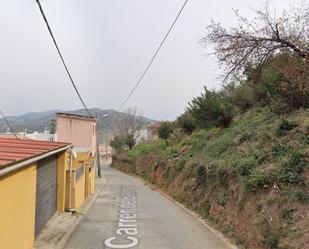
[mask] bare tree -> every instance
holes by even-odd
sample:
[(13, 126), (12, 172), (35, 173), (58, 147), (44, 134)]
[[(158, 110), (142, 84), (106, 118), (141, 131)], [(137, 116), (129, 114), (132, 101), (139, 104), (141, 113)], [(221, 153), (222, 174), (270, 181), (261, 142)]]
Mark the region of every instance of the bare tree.
[(140, 129), (141, 131), (143, 125), (143, 121), (141, 117), (138, 113), (137, 108), (129, 108), (121, 117), (120, 119), (116, 121), (116, 126), (115, 124), (116, 129), (114, 131), (115, 137), (122, 138), (125, 144), (131, 149), (136, 143), (136, 141), (140, 135)]
[(248, 20), (247, 18), (240, 16), (238, 10), (234, 10), (239, 24), (236, 27), (228, 29), (223, 27), (220, 23), (213, 22), (207, 28), (207, 34), (201, 41), (204, 46), (208, 47), (210, 44), (214, 46), (214, 53), (218, 60), (219, 65), (225, 69), (224, 82), (231, 76), (241, 75), (245, 68), (249, 65), (258, 68), (262, 68), (269, 58), (280, 53), (289, 53), (294, 55), (303, 59), (304, 63), (308, 63), (309, 53), (309, 8), (308, 1), (304, 1), (295, 7), (291, 6), (289, 11), (284, 11), (280, 18), (270, 14), (269, 2), (267, 1), (262, 9), (256, 11), (256, 17), (252, 20)]

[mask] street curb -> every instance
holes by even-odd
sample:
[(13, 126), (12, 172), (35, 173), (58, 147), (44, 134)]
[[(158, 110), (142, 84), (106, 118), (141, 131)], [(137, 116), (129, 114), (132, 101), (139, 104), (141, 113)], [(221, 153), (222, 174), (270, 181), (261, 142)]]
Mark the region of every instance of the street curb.
[(63, 249), (67, 243), (70, 238), (72, 234), (85, 217), (91, 207), (94, 203), (105, 186), (106, 182), (106, 180), (107, 179), (103, 178), (99, 181), (102, 181), (102, 185), (96, 192), (91, 199), (88, 200), (88, 201), (83, 208), (78, 218), (73, 224), (67, 231), (60, 241), (59, 241), (55, 247), (55, 249)]

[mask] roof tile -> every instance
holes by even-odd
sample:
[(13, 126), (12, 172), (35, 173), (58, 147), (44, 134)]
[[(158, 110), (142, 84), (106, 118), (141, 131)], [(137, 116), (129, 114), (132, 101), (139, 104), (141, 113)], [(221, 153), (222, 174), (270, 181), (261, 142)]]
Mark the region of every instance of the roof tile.
[(0, 138), (0, 169), (9, 166), (14, 163), (20, 162), (33, 157), (41, 155), (53, 150), (67, 146), (70, 143), (54, 142), (45, 141), (31, 140), (27, 140), (11, 138)]

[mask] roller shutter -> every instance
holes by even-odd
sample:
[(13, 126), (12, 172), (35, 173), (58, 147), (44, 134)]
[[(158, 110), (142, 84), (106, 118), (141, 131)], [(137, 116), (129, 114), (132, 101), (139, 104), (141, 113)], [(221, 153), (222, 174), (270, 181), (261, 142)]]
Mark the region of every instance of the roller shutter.
[(36, 203), (35, 224), (35, 234), (37, 235), (43, 228), (50, 219), (56, 212), (57, 208), (57, 154), (56, 156), (52, 156), (45, 159), (39, 161), (37, 165), (36, 198)]

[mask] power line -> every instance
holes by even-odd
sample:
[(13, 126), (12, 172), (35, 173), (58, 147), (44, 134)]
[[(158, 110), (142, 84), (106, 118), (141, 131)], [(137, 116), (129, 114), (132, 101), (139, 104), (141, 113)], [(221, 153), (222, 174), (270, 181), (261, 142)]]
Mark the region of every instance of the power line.
[(69, 71), (64, 59), (62, 55), (58, 45), (52, 31), (47, 19), (47, 18), (41, 5), (40, 0), (36, 0), (37, 3), (41, 14), (45, 22), (54, 44), (57, 50), (62, 62), (64, 66), (68, 76), (72, 84), (74, 89), (78, 96), (83, 106), (87, 112), (92, 118), (93, 116), (91, 112), (90, 112), (85, 103), (75, 84), (70, 72)]
[(1, 110), (0, 111), (0, 112), (5, 122), (10, 130), (14, 135), (17, 139), (19, 139), (16, 133), (13, 128), (10, 124), (9, 122)]
[(185, 8), (189, 0), (185, 0), (185, 1), (180, 10), (178, 14), (174, 20), (172, 24), (167, 33), (161, 42), (159, 46), (154, 55), (150, 61), (148, 65), (143, 73), (136, 83), (134, 87), (130, 93), (118, 109), (119, 112), (125, 105), (142, 81), (144, 77), (150, 68), (154, 61), (161, 49), (168, 37), (178, 20), (180, 16)]

